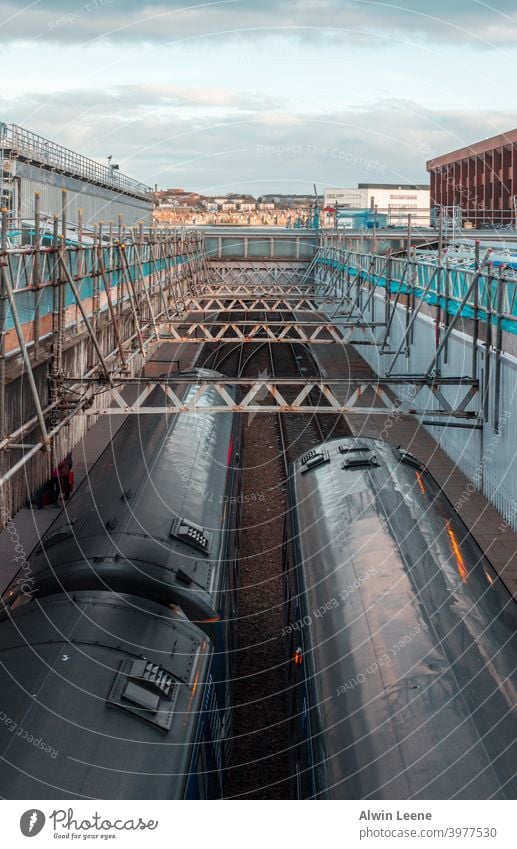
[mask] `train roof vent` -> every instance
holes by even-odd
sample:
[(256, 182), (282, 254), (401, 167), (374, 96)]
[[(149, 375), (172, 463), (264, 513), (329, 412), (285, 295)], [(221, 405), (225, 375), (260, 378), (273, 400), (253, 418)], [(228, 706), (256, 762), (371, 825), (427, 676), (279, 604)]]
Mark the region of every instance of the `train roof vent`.
[(178, 685), (172, 674), (159, 665), (145, 659), (127, 659), (123, 660), (108, 698), (108, 704), (129, 712), (164, 730), (169, 730), (172, 723), (173, 714), (178, 692)]
[(303, 474), (330, 461), (329, 453), (324, 449), (312, 449), (303, 456), (300, 461), (302, 466), (301, 473)]
[(352, 454), (346, 457), (342, 465), (342, 469), (350, 469), (372, 467), (378, 467), (379, 465), (376, 454), (371, 450), (367, 453)]
[(400, 461), (405, 463), (421, 471), (424, 471), (426, 467), (417, 457), (410, 452), (402, 448), (398, 447), (398, 452)]
[(354, 452), (358, 452), (371, 451), (371, 448), (367, 444), (363, 443), (358, 440), (350, 440), (348, 443), (339, 445), (338, 449), (341, 454), (348, 454)]
[(186, 543), (205, 554), (209, 553), (212, 534), (202, 527), (192, 522), (182, 518), (176, 518), (172, 524), (169, 532), (169, 536), (180, 540)]

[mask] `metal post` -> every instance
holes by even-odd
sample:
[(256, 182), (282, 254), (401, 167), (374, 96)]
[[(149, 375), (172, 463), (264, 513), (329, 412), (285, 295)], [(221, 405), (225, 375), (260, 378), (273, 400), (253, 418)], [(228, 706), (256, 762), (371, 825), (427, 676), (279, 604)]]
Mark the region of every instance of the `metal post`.
[(14, 297), (9, 281), (5, 272), (5, 267), (2, 265), (2, 289), (5, 289), (9, 301), (11, 312), (17, 335), (31, 392), (33, 399), (39, 424), (42, 434), (43, 441), (47, 451), (49, 448), (48, 435), (41, 404), (35, 381), (22, 327), (18, 315)]
[(471, 282), (466, 291), (452, 319), (443, 338), (440, 343), (431, 363), (427, 370), (426, 374), (430, 377), (435, 367), (441, 352), (447, 343), (448, 339), (462, 312), (473, 290), (477, 285), (482, 272), (493, 250), (489, 249), (486, 253), (480, 268), (473, 277)]
[(111, 376), (103, 354), (90, 321), (82, 303), (79, 292), (62, 256), (60, 256), (59, 260), (62, 270), (66, 277), (81, 312), (84, 321), (91, 338), (99, 359), (102, 365), (105, 376), (111, 385)]
[[(499, 425), (500, 417), (499, 413), (500, 401), (501, 372), (502, 334), (503, 298), (505, 282), (503, 275), (503, 268), (500, 266), (497, 284), (496, 308), (497, 312), (496, 319), (496, 347), (495, 354), (496, 358), (495, 367), (494, 412), (494, 429), (495, 433), (499, 433)], [(488, 315), (487, 320), (492, 320)]]
[(437, 270), (436, 268), (434, 272), (429, 280), (422, 294), (416, 307), (412, 312), (409, 324), (407, 324), (405, 333), (389, 366), (386, 370), (386, 376), (390, 376), (391, 373), (399, 356), (402, 351), (405, 343), (407, 348), (409, 344), (407, 340), (408, 336), (411, 334), (413, 327), (425, 298), (430, 288)]
[(388, 251), (386, 267), (386, 280), (384, 302), (385, 324), (387, 328), (390, 324), (391, 289), (392, 269), (392, 247)]
[[(53, 217), (53, 251), (52, 255), (53, 259), (52, 278), (52, 341), (51, 356), (50, 379), (50, 400), (52, 405), (57, 401), (58, 393), (58, 348), (59, 322), (58, 318), (59, 308), (59, 281), (60, 271), (58, 258), (59, 246), (59, 221), (57, 216)], [(56, 424), (58, 417), (57, 411), (53, 408), (51, 415), (51, 424)]]
[[(77, 239), (77, 276), (78, 280), (82, 280), (83, 276), (83, 269), (85, 265), (84, 258), (85, 249), (83, 247), (83, 210), (79, 207), (78, 212)], [(80, 321), (76, 312), (76, 332), (79, 333)]]
[(413, 284), (413, 278), (410, 241), (410, 225), (411, 215), (408, 215), (408, 234), (407, 255), (406, 260), (408, 271), (407, 277), (408, 283), (408, 291), (405, 297), (405, 328), (404, 337), (406, 341), (405, 354), (406, 358), (409, 358), (408, 332), (411, 306), (411, 295)]
[[(473, 299), (473, 310), (474, 314), (473, 325), (472, 354), (472, 361), (471, 368), (472, 376), (475, 380), (477, 377), (477, 346), (479, 335), (479, 282), (474, 286)], [(476, 262), (476, 270), (479, 269), (479, 252)], [(490, 321), (490, 316), (487, 316), (488, 320)]]
[(98, 227), (94, 227), (94, 249), (92, 259), (93, 293), (92, 304), (92, 325), (96, 333), (99, 327), (100, 311), (100, 287), (98, 263), (99, 252), (102, 252), (102, 232), (103, 222), (99, 221)]
[[(440, 343), (441, 321), (441, 289), (442, 265), (441, 253), (440, 255), (437, 267), (436, 280), (436, 304), (435, 327), (435, 350), (437, 350)], [(437, 375), (441, 375), (441, 369), (440, 358), (438, 358), (436, 366), (436, 371)]]
[(59, 266), (58, 260), (59, 240), (59, 221), (57, 216), (53, 216), (53, 270), (52, 278), (53, 292), (53, 319), (52, 323), (53, 337), (53, 349), (54, 353), (57, 339), (58, 315), (58, 307), (59, 303), (58, 294)]
[[(119, 213), (118, 220), (118, 232), (117, 241), (118, 251), (114, 251), (112, 263), (112, 269), (116, 269), (117, 277), (117, 310), (121, 327), (122, 329), (123, 309), (124, 301), (123, 278), (121, 251), (123, 229), (122, 220), (122, 215)], [(116, 266), (116, 259), (117, 255), (119, 259), (119, 264)]]
[(113, 326), (114, 335), (119, 351), (123, 367), (126, 368), (126, 362), (119, 331), (118, 322), (112, 300), (110, 286), (104, 264), (102, 253), (102, 246), (98, 245), (98, 265), (100, 273), (104, 286), (109, 310)]
[(483, 393), (483, 413), (485, 422), (489, 422), (489, 395), (490, 383), (491, 361), (492, 333), (492, 322), (491, 318), (493, 313), (492, 286), (493, 279), (492, 272), (492, 266), (489, 264), (487, 279), (487, 310), (486, 333), (484, 349), (485, 359), (485, 367)]
[(125, 281), (126, 279), (127, 290), (134, 321), (134, 331), (138, 336), (141, 351), (143, 356), (145, 354), (144, 341), (142, 335), (138, 311), (138, 305), (136, 302), (136, 294), (131, 276), (127, 259), (125, 255), (125, 245), (119, 246), (120, 254), (121, 267)]
[[(446, 260), (445, 277), (445, 300), (444, 323), (444, 330), (446, 335), (450, 322), (449, 306), (450, 284), (450, 268), (448, 260)], [(443, 350), (443, 360), (444, 364), (448, 364), (448, 343), (447, 340)], [(440, 347), (438, 343), (437, 350), (437, 363), (439, 359), (438, 351)]]
[[(412, 250), (413, 257), (412, 272), (412, 285), (410, 295), (411, 317), (413, 314), (415, 309), (416, 295), (416, 289), (418, 282), (418, 276), (417, 259), (416, 246)], [(411, 326), (408, 343), (412, 345), (414, 341), (414, 323)], [(409, 357), (409, 346), (407, 356)]]
[[(144, 246), (143, 223), (140, 221), (138, 233), (138, 241), (135, 249), (136, 259), (140, 268), (140, 304), (143, 301), (146, 288), (144, 277), (143, 264), (141, 260)], [(138, 286), (137, 291), (138, 293)]]
[[(58, 376), (61, 376), (63, 369), (64, 332), (65, 330), (65, 300), (66, 282), (62, 270), (59, 275), (58, 294), (58, 324), (57, 347), (56, 357), (57, 361), (56, 371)], [(63, 265), (66, 267), (66, 190), (62, 190), (62, 197), (61, 226), (61, 238), (59, 248), (59, 255)]]
[(7, 272), (6, 268), (7, 264), (7, 245), (8, 211), (6, 208), (2, 208), (1, 213), (0, 276), (0, 377), (0, 436), (3, 440), (6, 434), (5, 390), (6, 362), (6, 343), (7, 291), (6, 284)]
[(140, 250), (137, 249), (136, 254), (136, 261), (139, 267), (140, 275), (142, 283), (144, 297), (147, 302), (150, 315), (150, 320), (152, 321), (156, 337), (159, 341), (160, 336), (151, 302), (149, 291), (149, 288), (146, 284), (141, 252), (143, 249), (143, 233), (142, 226), (141, 224), (140, 233)]
[(40, 261), (41, 239), (40, 195), (36, 192), (34, 196), (34, 219), (35, 235), (33, 261), (33, 269), (32, 281), (34, 288), (34, 309), (33, 332), (33, 344), (34, 342), (33, 354), (35, 362), (39, 359), (40, 329), (40, 304), (41, 266)]

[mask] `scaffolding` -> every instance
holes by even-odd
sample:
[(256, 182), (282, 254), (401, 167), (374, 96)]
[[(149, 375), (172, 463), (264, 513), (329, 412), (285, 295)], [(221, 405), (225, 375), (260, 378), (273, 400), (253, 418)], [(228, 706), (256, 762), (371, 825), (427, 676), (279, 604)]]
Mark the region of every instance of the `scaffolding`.
[[(81, 219), (76, 223), (77, 241), (72, 244), (66, 241), (66, 195), (63, 191), (62, 216), (54, 216), (51, 243), (42, 243), (43, 224), (37, 195), (35, 199), (34, 244), (16, 248), (8, 247), (8, 210), (2, 210), (0, 245), (0, 480), (4, 508), (8, 513), (18, 508), (27, 496), (49, 478), (51, 470), (83, 435), (90, 422), (79, 414), (87, 408), (100, 410), (110, 398), (106, 390), (123, 385), (127, 379), (140, 374), (147, 359), (161, 341), (162, 324), (182, 314), (187, 297), (195, 297), (207, 281), (207, 268), (202, 236), (198, 232), (125, 226), (123, 221), (96, 226), (90, 239), (84, 237)], [(83, 391), (80, 382), (87, 377), (92, 383)]]
[[(482, 429), (487, 420), (490, 393), (494, 409), (499, 409), (503, 333), (517, 333), (517, 280), (513, 268), (494, 266), (490, 250), (470, 267), (464, 263), (452, 264), (445, 257), (419, 259), (413, 250), (406, 257), (382, 256), (343, 249), (323, 234), (302, 268), (297, 260), (253, 264), (248, 258), (235, 259), (226, 267), (207, 261), (206, 240), (199, 232), (125, 227), (122, 222), (96, 226), (87, 240), (78, 220), (76, 243), (64, 239), (66, 199), (63, 195), (62, 216), (53, 218), (52, 241), (44, 245), (37, 197), (34, 244), (13, 250), (7, 246), (7, 213), (2, 214), (0, 317), (2, 340), (0, 352), (0, 483), (5, 489), (24, 468), (30, 488), (36, 488), (98, 415), (197, 414), (209, 410), (222, 413), (319, 413), (407, 414), (443, 428)], [(307, 345), (350, 344), (372, 351), (384, 365), (378, 376), (311, 378), (203, 378), (188, 405), (181, 400), (184, 380), (176, 376), (151, 380), (142, 377), (142, 369), (157, 345), (163, 342), (215, 345), (290, 343)], [(455, 368), (449, 349), (454, 330), (467, 328), (471, 338), (469, 368)], [(416, 329), (423, 316), (434, 323), (433, 348), (422, 346)], [(137, 398), (129, 404), (122, 395), (123, 386), (137, 385)], [(490, 353), (480, 375), (478, 346)], [(21, 491), (7, 494), (11, 507), (19, 506)], [(215, 388), (217, 400), (207, 407), (207, 387)], [(407, 367), (417, 351), (419, 369)]]

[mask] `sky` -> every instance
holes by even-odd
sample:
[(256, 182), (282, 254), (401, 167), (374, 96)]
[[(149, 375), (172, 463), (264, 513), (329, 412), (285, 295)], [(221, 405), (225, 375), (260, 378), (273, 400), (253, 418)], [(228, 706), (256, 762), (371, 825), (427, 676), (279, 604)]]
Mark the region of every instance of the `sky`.
[(312, 187), (354, 186), (358, 182), (427, 183), (427, 159), (517, 127), (517, 103), (514, 84), (517, 67), (517, 3), (513, 0), (401, 0), (397, 3), (378, 0), (225, 0), (203, 3), (124, 0), (38, 0), (26, 3), (0, 0), (0, 121), (13, 122), (100, 161), (111, 155), (122, 171), (154, 187), (180, 187), (216, 195), (240, 190), (257, 196), (266, 192), (312, 193)]

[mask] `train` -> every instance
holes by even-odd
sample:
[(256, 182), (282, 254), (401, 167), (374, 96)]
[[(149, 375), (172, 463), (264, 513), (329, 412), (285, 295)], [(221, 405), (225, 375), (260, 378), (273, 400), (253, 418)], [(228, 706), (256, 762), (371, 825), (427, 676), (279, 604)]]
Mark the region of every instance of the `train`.
[[(223, 794), (223, 775), (230, 755), (232, 728), (232, 683), (237, 601), (241, 431), (239, 415), (205, 412), (200, 415), (132, 415), (128, 417), (5, 592), (0, 619), (0, 685), (3, 694), (0, 717), (0, 796), (13, 799), (80, 798), (133, 799), (187, 799), (220, 798)], [(187, 404), (202, 377), (219, 376), (213, 371), (196, 369), (181, 376), (192, 379), (184, 391)], [(218, 401), (215, 389), (205, 392), (203, 404)]]
[(411, 452), (376, 439), (350, 437), (321, 444), (296, 460), (290, 469), (285, 547), (285, 635), (289, 656), (286, 686), (289, 697), (290, 796), (297, 799), (412, 800), (439, 799), (517, 799), (516, 673), (517, 641), (517, 604), (429, 471)]

